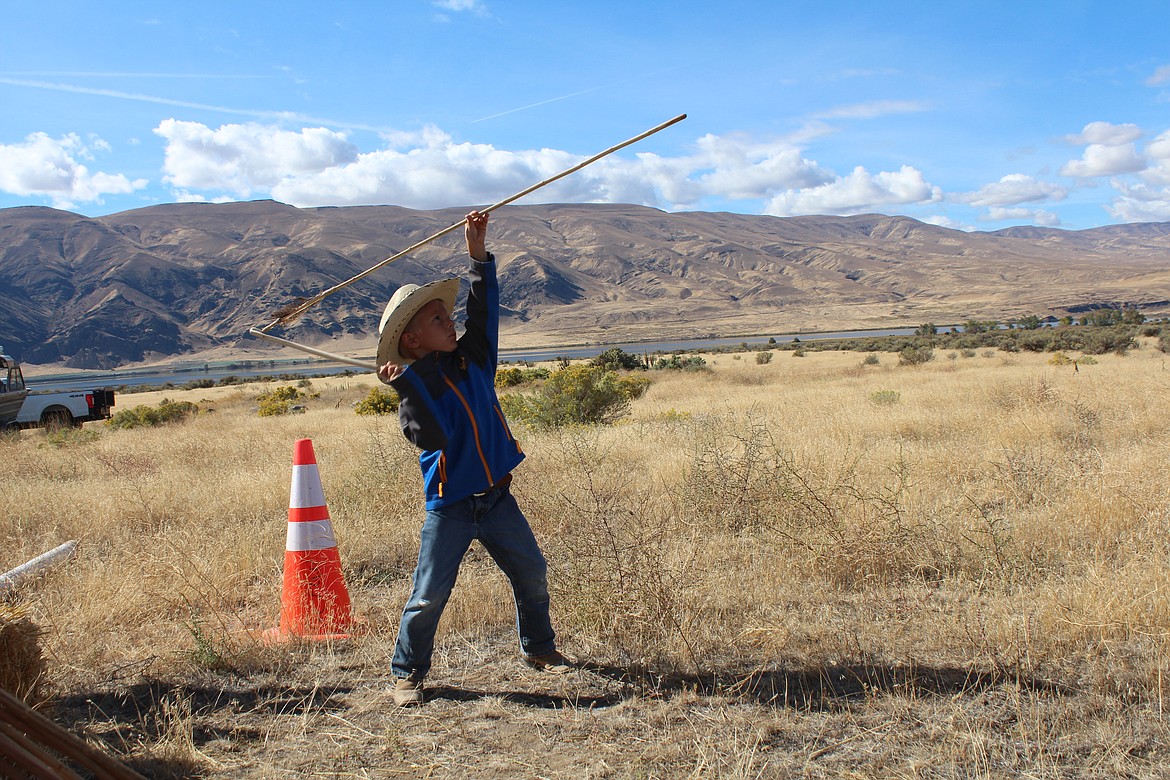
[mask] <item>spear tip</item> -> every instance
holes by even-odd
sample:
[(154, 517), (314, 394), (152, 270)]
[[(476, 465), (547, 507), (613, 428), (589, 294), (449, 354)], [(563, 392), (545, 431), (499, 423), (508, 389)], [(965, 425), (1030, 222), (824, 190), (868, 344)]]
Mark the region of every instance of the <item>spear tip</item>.
[(299, 313), (299, 311), (308, 299), (302, 297), (296, 299), (292, 302), (281, 307), (272, 312), (272, 317), (281, 324), (285, 324), (295, 318)]

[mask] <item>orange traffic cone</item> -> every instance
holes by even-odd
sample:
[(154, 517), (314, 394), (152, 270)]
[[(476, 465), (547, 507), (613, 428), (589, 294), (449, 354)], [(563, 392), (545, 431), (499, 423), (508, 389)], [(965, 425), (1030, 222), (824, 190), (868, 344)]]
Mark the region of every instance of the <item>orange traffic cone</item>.
[(297, 638), (319, 640), (348, 638), (352, 623), (351, 604), (342, 573), (340, 558), (323, 492), (311, 439), (296, 440), (294, 450), (279, 629), (268, 632), (269, 638), (280, 639)]

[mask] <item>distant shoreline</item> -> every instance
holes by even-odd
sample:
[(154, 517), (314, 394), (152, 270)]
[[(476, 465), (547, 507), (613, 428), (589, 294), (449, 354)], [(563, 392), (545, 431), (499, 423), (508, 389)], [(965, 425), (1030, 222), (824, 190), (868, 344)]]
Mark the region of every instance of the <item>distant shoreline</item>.
[[(727, 336), (711, 336), (689, 339), (651, 339), (614, 342), (579, 342), (546, 347), (500, 349), (500, 362), (555, 360), (559, 357), (588, 357), (616, 347), (640, 352), (701, 351), (704, 346), (716, 345), (720, 347), (742, 343), (767, 343), (771, 339), (778, 343), (787, 343), (797, 339), (839, 338), (913, 334), (916, 328), (863, 328), (848, 330), (808, 331), (780, 334), (758, 334)], [(326, 367), (336, 365), (334, 361), (306, 357), (253, 357), (249, 356), (202, 360), (194, 359), (177, 359), (170, 362), (131, 366), (111, 370), (95, 369), (68, 369), (55, 364), (22, 364), (26, 378), (43, 381), (89, 379), (99, 381), (195, 372), (229, 372), (235, 370), (250, 372), (265, 369), (279, 373), (281, 369), (296, 368), (300, 373), (308, 366)], [(372, 354), (347, 354), (344, 356), (372, 360)], [(938, 326), (940, 331), (962, 326)], [(289, 350), (281, 350), (272, 354), (286, 355)]]

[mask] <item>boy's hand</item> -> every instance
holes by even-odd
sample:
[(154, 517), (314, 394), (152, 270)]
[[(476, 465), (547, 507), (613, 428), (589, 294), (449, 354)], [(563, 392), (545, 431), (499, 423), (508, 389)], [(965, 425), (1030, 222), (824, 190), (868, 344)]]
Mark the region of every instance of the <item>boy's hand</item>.
[(390, 363), (378, 367), (378, 374), (384, 382), (388, 383), (402, 375), (406, 368), (406, 366)]
[(468, 253), (475, 261), (484, 262), (489, 258), (486, 246), (487, 225), (489, 214), (476, 211), (472, 211), (466, 217), (465, 235)]

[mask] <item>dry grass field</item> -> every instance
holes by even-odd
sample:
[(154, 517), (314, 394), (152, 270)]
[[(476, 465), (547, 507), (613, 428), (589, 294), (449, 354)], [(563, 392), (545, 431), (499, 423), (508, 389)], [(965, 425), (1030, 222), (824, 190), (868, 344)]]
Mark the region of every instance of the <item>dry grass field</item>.
[[(150, 777), (259, 778), (836, 778), (1167, 777), (1170, 773), (1170, 479), (1170, 376), (1164, 355), (1146, 344), (1124, 356), (1104, 355), (1094, 365), (1052, 365), (1047, 354), (940, 354), (925, 366), (899, 366), (895, 354), (866, 365), (862, 353), (778, 353), (764, 365), (748, 354), (706, 356), (711, 372), (652, 371), (652, 386), (617, 426), (519, 433), (528, 455), (512, 487), (549, 556), (554, 618), (564, 650), (582, 660), (581, 669), (556, 679), (528, 669), (518, 659), (507, 583), (483, 553), (473, 548), (442, 624), (428, 703), (417, 709), (395, 710), (387, 692), (397, 618), (408, 590), (421, 514), (418, 466), (393, 417), (358, 417), (351, 408), (376, 382), (370, 377), (315, 380), (305, 414), (261, 418), (255, 412), (259, 385), (165, 393), (205, 410), (186, 424), (123, 431), (95, 423), (63, 436), (32, 430), (1, 444), (7, 510), (0, 517), (0, 569), (7, 570), (72, 538), (78, 553), (11, 596), (43, 630), (45, 712)], [(264, 645), (253, 633), (277, 622), (293, 441), (312, 438), (353, 604), (369, 633), (335, 644)], [(120, 395), (118, 409), (159, 402), (157, 394)]]

